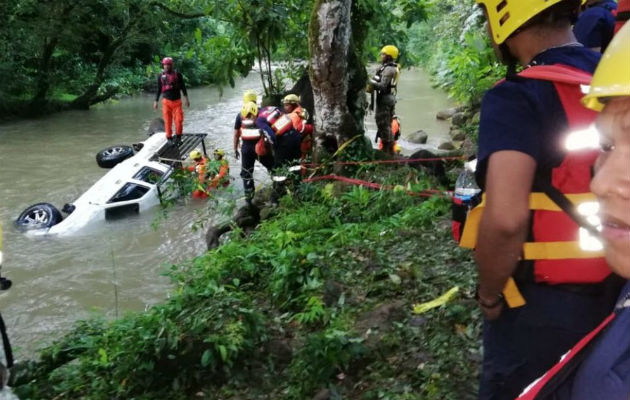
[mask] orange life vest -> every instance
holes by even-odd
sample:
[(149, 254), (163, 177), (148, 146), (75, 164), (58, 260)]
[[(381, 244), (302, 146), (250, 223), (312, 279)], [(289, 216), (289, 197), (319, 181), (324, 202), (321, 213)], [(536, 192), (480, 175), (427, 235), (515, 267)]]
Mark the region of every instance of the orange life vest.
[[(584, 250), (580, 243), (586, 233), (577, 223), (543, 192), (530, 193), (530, 208), (533, 214), (530, 235), (531, 241), (524, 244), (522, 258), (533, 262), (534, 281), (550, 284), (580, 284), (601, 282), (611, 273), (605, 262), (602, 249)], [(570, 133), (588, 127), (594, 121), (596, 113), (583, 107), (580, 102), (582, 95), (580, 85), (590, 84), (591, 74), (571, 67), (558, 65), (529, 67), (518, 75), (524, 78), (544, 80), (553, 83), (567, 117)], [(576, 206), (581, 203), (594, 202), (596, 198), (589, 191), (592, 167), (598, 154), (596, 149), (582, 149), (574, 151), (567, 151), (562, 163), (550, 171), (551, 185), (565, 196)], [(478, 233), (478, 227), (485, 204), (485, 199), (467, 215), (460, 246), (474, 249)]]

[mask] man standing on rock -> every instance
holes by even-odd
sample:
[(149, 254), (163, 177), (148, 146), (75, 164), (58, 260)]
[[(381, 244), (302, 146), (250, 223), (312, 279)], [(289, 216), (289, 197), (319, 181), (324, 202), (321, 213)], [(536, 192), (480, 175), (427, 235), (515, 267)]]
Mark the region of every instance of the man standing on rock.
[[(588, 83), (601, 56), (577, 42), (570, 25), (580, 5), (580, 0), (521, 0), (514, 2), (495, 0), (476, 0), (483, 5), (495, 53), (508, 67), (508, 77), (488, 91), (482, 100), (479, 131), (479, 144), (476, 180), (484, 192), (484, 202), (468, 214), (461, 245), (468, 241), (470, 231), (475, 231), (475, 256), (478, 272), (477, 302), (485, 318), (483, 330), (483, 360), (479, 400), (513, 400), (532, 381), (541, 375), (586, 334), (593, 329), (610, 313), (622, 284), (611, 276), (601, 252), (594, 249), (582, 235), (588, 230), (579, 228), (579, 203), (593, 197), (589, 190), (591, 172), (598, 150), (583, 146), (579, 136), (594, 120), (595, 114), (582, 106), (580, 84)], [(515, 75), (517, 63), (525, 70)], [(574, 137), (580, 145), (569, 145)], [(469, 229), (478, 223), (478, 229)]]
[(175, 144), (181, 142), (181, 136), (183, 133), (183, 119), (184, 119), (182, 107), (181, 92), (184, 96), (186, 107), (190, 106), (184, 79), (182, 74), (173, 69), (173, 59), (170, 57), (165, 57), (162, 61), (163, 70), (158, 77), (157, 84), (157, 92), (153, 107), (157, 111), (159, 98), (162, 94), (162, 112), (165, 125), (166, 138), (170, 143), (172, 140), (172, 124), (174, 119), (176, 137)]
[(391, 45), (386, 45), (381, 50), (381, 58), (382, 64), (373, 77), (369, 81), (367, 89), (368, 93), (372, 93), (376, 90), (376, 108), (375, 119), (377, 127), (377, 136), (381, 139), (383, 146), (382, 150), (389, 155), (394, 155), (394, 140), (391, 127), (396, 101), (395, 93), (399, 75), (398, 65), (394, 61), (398, 58), (399, 52), (395, 46)]

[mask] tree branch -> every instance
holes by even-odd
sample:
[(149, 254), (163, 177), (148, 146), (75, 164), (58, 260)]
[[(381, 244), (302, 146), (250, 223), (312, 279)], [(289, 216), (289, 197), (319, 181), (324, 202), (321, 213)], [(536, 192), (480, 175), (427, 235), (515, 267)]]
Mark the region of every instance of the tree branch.
[(200, 12), (189, 14), (176, 11), (161, 3), (157, 1), (152, 1), (150, 4), (159, 8), (166, 12), (179, 18), (186, 19), (194, 19), (209, 16), (204, 12)]

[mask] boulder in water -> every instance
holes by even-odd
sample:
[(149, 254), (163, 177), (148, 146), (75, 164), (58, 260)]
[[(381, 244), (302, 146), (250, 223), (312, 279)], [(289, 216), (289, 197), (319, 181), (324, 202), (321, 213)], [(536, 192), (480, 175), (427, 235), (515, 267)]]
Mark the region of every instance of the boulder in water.
[(439, 111), (436, 115), (436, 118), (440, 120), (446, 120), (452, 117), (458, 110), (459, 109), (455, 107), (451, 108)]
[(465, 132), (463, 130), (459, 129), (453, 129), (450, 131), (450, 135), (453, 141), (461, 141), (465, 140), (466, 136)]
[(455, 126), (463, 126), (466, 122), (468, 118), (468, 114), (464, 112), (456, 112), (452, 117), (452, 124)]
[(426, 144), (428, 138), (428, 134), (424, 131), (422, 130), (418, 130), (409, 134), (405, 135), (405, 139), (410, 142), (412, 143), (421, 144)]
[(440, 144), (438, 147), (439, 150), (455, 150), (456, 148), (456, 147), (452, 142), (448, 141)]

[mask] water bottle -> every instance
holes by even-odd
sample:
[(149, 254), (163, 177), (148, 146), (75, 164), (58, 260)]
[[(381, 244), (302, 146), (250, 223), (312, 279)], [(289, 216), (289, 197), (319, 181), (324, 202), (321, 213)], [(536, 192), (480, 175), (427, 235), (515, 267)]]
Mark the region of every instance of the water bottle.
[(455, 186), (454, 196), (459, 199), (464, 203), (469, 203), (474, 196), (481, 192), (481, 190), (476, 183), (474, 174), (475, 160), (464, 164), (464, 168), (457, 178)]
[(454, 240), (459, 243), (463, 232), (468, 212), (479, 203), (480, 196), (477, 196), (482, 190), (477, 186), (474, 174), (476, 164), (476, 160), (464, 163), (464, 168), (457, 178), (453, 197), (452, 212), (452, 232)]

